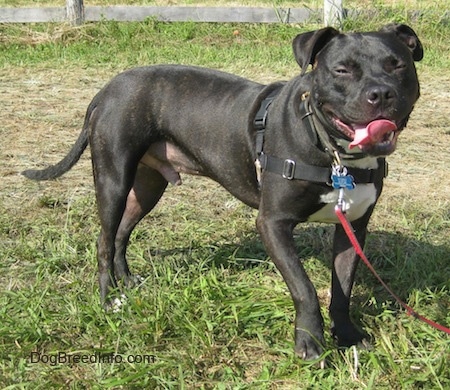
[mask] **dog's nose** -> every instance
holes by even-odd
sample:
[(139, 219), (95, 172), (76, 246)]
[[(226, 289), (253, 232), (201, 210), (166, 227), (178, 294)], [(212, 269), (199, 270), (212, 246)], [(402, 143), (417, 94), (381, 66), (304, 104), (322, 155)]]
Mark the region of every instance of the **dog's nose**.
[(366, 96), (369, 103), (374, 106), (378, 106), (383, 105), (391, 101), (395, 97), (395, 93), (393, 89), (387, 86), (374, 86), (367, 90)]

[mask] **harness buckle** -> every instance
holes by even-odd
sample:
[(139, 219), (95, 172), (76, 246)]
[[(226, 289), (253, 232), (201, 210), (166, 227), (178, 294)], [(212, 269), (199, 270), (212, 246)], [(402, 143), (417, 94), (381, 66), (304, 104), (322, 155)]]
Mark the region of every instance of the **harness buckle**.
[(286, 179), (290, 180), (294, 179), (294, 177), (296, 165), (295, 161), (290, 159), (286, 159), (284, 162), (283, 167), (282, 177)]

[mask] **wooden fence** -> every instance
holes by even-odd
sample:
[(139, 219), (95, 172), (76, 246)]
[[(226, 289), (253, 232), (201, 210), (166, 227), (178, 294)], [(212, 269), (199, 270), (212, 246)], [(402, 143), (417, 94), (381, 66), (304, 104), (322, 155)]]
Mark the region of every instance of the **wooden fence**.
[(326, 25), (338, 25), (342, 19), (342, 0), (324, 0), (324, 10), (313, 10), (305, 8), (281, 8), (275, 7), (271, 8), (251, 7), (225, 7), (169, 6), (165, 7), (149, 6), (90, 6), (84, 7), (83, 0), (66, 0), (66, 7), (20, 8), (0, 8), (0, 23), (60, 22), (69, 22), (75, 25), (81, 24), (85, 21), (113, 20), (120, 21), (140, 21), (150, 18), (163, 21), (226, 22), (275, 23), (301, 23), (312, 19), (317, 20), (323, 20)]

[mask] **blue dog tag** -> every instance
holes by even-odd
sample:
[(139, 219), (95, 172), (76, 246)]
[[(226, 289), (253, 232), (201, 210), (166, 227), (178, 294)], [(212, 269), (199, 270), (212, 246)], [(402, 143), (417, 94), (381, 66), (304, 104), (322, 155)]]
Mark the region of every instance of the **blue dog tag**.
[(355, 188), (354, 179), (351, 175), (343, 176), (331, 175), (332, 181), (332, 187), (335, 189), (339, 189), (344, 188), (350, 190), (354, 189)]
[(335, 189), (346, 189), (351, 190), (355, 188), (355, 185), (353, 176), (347, 174), (347, 170), (345, 167), (335, 166), (334, 165), (331, 177), (332, 183), (332, 187)]

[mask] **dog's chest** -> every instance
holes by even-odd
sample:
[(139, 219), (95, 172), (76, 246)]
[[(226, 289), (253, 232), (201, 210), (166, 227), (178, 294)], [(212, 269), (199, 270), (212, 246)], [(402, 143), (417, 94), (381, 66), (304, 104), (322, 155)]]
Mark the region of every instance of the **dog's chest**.
[[(369, 208), (376, 202), (376, 189), (374, 184), (359, 184), (352, 190), (344, 189), (344, 197), (345, 203), (344, 208), (349, 220), (353, 221), (363, 216)], [(308, 222), (314, 222), (337, 223), (339, 222), (335, 212), (335, 207), (338, 201), (339, 194), (339, 190), (334, 190), (320, 196), (319, 203), (324, 205), (321, 209), (308, 217)]]

